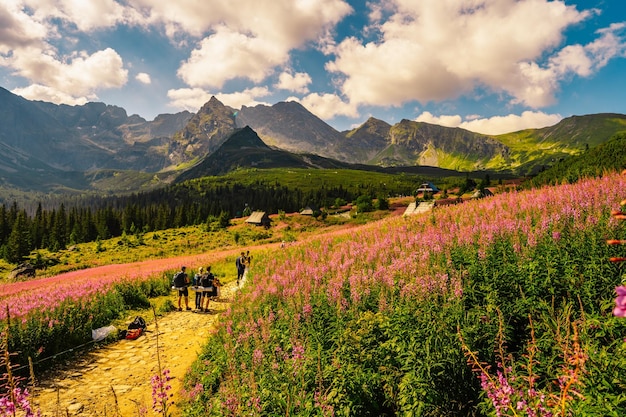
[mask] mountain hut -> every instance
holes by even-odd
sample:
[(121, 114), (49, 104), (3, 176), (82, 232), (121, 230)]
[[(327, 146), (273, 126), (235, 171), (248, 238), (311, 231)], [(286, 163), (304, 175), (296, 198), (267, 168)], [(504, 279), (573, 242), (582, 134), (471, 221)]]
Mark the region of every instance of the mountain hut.
[(260, 226), (269, 227), (271, 223), (271, 220), (265, 211), (255, 211), (251, 213), (251, 214), (245, 222), (251, 224)]

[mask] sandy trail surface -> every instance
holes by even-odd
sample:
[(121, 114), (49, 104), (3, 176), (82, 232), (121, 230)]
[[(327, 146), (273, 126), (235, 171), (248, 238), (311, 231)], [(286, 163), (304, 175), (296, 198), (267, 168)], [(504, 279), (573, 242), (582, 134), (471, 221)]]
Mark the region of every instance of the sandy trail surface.
[[(158, 318), (143, 316), (149, 324), (146, 330), (137, 340), (122, 339), (102, 347), (84, 352), (56, 366), (38, 381), (31, 396), (31, 403), (45, 416), (115, 416), (130, 417), (144, 415), (156, 415), (152, 409), (153, 404), (151, 378), (159, 373), (159, 365), (170, 372), (171, 404), (168, 409), (168, 415), (173, 417), (181, 415), (179, 407), (182, 383), (186, 372), (199, 355), (211, 332), (236, 291), (236, 285), (230, 284), (223, 287), (220, 299), (210, 304), (211, 313), (199, 313), (192, 311), (175, 311)], [(193, 306), (194, 293), (190, 290), (190, 305)], [(128, 323), (134, 318), (129, 316)]]

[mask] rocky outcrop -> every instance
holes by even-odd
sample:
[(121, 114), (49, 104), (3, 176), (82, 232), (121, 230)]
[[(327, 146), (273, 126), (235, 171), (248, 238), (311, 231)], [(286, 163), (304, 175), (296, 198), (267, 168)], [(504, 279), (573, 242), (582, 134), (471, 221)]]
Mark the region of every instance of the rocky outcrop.
[(20, 264), (14, 269), (9, 273), (8, 279), (11, 281), (17, 281), (35, 278), (36, 274), (36, 270), (31, 264), (27, 263)]

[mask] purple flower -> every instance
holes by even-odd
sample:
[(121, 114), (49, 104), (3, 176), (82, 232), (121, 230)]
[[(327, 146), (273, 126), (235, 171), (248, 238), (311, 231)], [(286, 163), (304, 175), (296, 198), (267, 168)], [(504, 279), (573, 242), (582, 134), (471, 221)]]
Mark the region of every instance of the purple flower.
[(615, 300), (616, 306), (613, 311), (614, 316), (621, 317), (626, 317), (626, 286), (618, 286), (615, 290), (618, 296)]

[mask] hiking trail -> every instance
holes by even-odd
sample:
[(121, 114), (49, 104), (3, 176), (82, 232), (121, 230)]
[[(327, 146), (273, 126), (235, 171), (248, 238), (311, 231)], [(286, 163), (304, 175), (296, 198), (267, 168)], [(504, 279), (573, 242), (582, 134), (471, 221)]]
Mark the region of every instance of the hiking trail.
[[(168, 416), (175, 417), (182, 415), (179, 407), (182, 384), (185, 374), (200, 353), (210, 334), (215, 327), (221, 313), (225, 311), (237, 288), (235, 283), (229, 283), (223, 286), (220, 298), (210, 303), (211, 313), (199, 313), (192, 311), (174, 311), (158, 318), (157, 323), (149, 309), (143, 316), (148, 325), (145, 332), (136, 340), (122, 339), (71, 357), (44, 374), (41, 380), (36, 382), (34, 392), (31, 387), (31, 404), (45, 417), (72, 416), (99, 417), (133, 417), (143, 415), (154, 415), (151, 378), (159, 373), (159, 359), (162, 370), (169, 369), (171, 389), (167, 391), (171, 396), (168, 408)], [(193, 305), (193, 291), (190, 291), (190, 305)], [(128, 317), (128, 323), (135, 317)]]

